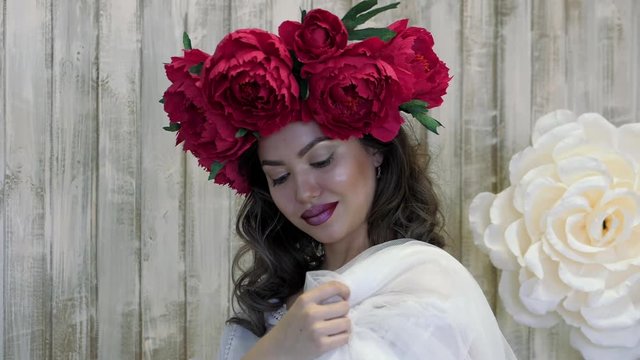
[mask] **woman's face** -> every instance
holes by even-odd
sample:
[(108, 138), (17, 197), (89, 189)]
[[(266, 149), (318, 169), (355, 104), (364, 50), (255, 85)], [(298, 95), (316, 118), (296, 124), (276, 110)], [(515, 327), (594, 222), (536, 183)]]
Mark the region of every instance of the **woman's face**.
[(372, 203), (376, 184), (375, 169), (382, 161), (382, 156), (361, 144), (359, 140), (353, 138), (347, 141), (333, 140), (326, 137), (315, 122), (293, 122), (276, 133), (260, 140), (258, 151), (263, 170), (266, 176), (271, 195), (276, 205), (286, 218), (300, 229), (318, 241), (327, 244), (334, 243), (356, 237), (367, 236), (367, 216)]

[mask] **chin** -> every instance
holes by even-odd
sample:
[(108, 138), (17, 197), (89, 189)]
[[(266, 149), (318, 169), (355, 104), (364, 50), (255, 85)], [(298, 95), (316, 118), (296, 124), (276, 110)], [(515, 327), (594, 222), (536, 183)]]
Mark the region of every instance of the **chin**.
[(325, 236), (325, 237), (320, 238), (316, 237), (312, 237), (316, 240), (324, 245), (336, 243), (340, 241), (340, 239), (336, 238), (329, 238)]
[(323, 244), (330, 244), (339, 242), (340, 240), (344, 238), (344, 235), (336, 234), (332, 233), (329, 229), (313, 229), (316, 231), (310, 232), (305, 232), (314, 239), (319, 242)]
[(308, 233), (312, 238), (319, 242), (323, 244), (331, 244), (340, 241), (340, 238), (335, 236), (327, 235), (325, 232), (323, 235), (319, 236), (315, 236), (314, 234), (310, 234)]

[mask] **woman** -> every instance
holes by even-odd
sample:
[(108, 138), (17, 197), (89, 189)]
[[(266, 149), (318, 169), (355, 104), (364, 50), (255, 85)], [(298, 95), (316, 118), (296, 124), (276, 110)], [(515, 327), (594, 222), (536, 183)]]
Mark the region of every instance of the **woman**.
[[(234, 263), (241, 273), (234, 283), (238, 312), (229, 321), (221, 342), (220, 359), (511, 359), (515, 357), (503, 337), (480, 288), (463, 266), (443, 250), (437, 199), (425, 171), (419, 167), (402, 127), (401, 111), (411, 114), (434, 133), (439, 123), (427, 115), (427, 109), (441, 104), (450, 78), (446, 66), (433, 51), (433, 38), (424, 28), (408, 27), (405, 19), (384, 28), (356, 30), (369, 18), (398, 4), (375, 8), (376, 1), (363, 1), (341, 18), (319, 8), (303, 14), (302, 22), (285, 21), (279, 28), (279, 37), (258, 29), (237, 30), (223, 39), (212, 56), (193, 48), (186, 37), (184, 57), (175, 57), (165, 68), (171, 84), (162, 98), (171, 123), (167, 130), (178, 131), (177, 141), (194, 154), (216, 183), (227, 184), (246, 197), (238, 218), (237, 232), (245, 242)], [(252, 262), (246, 271), (237, 266), (244, 254), (252, 254)], [(347, 44), (347, 38), (364, 40)]]

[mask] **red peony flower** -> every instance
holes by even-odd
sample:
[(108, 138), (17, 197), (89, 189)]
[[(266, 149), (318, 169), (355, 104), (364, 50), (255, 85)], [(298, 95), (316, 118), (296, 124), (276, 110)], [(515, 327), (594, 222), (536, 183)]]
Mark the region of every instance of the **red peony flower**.
[(214, 54), (205, 62), (202, 77), (203, 92), (211, 107), (224, 112), (233, 126), (253, 131), (257, 131), (263, 136), (269, 135), (294, 119), (299, 107), (299, 88), (292, 71), (292, 60), (288, 51), (279, 37), (259, 29), (247, 29), (236, 31), (226, 36), (218, 46)]
[(186, 79), (198, 79), (197, 74), (190, 73), (189, 69), (194, 66), (204, 62), (210, 55), (198, 49), (191, 49), (187, 50), (183, 50), (185, 56), (181, 57), (171, 57), (171, 63), (165, 64), (165, 71), (168, 79), (173, 83), (183, 81)]
[(394, 30), (397, 34), (382, 51), (379, 56), (394, 66), (401, 82), (413, 89), (411, 98), (423, 100), (428, 103), (428, 107), (432, 108), (441, 105), (450, 80), (449, 70), (445, 63), (441, 61), (433, 50), (434, 41), (430, 32), (423, 28), (415, 27), (407, 28), (408, 20), (404, 19), (396, 22), (389, 26), (389, 29)]
[(330, 59), (325, 62), (305, 65), (302, 69), (301, 75), (309, 81), (309, 97), (303, 106), (303, 119), (307, 121), (316, 121), (321, 127), (326, 135), (333, 138), (346, 139), (352, 136), (360, 137), (368, 133), (382, 141), (390, 141), (396, 136), (403, 121), (398, 109), (399, 105), (409, 100), (409, 93), (399, 80), (392, 66), (384, 61), (363, 54), (367, 51), (367, 41), (362, 41), (358, 46), (347, 49), (341, 56)]
[(199, 50), (184, 50), (184, 57), (171, 57), (171, 63), (165, 65), (165, 70), (168, 78), (172, 83), (163, 95), (164, 103), (164, 109), (172, 123), (178, 123), (181, 127), (177, 135), (177, 145), (185, 141), (184, 150), (192, 150), (194, 144), (199, 142), (205, 121), (204, 110), (205, 102), (199, 87), (197, 85), (198, 77), (189, 71), (192, 67), (204, 62), (210, 56)]
[(238, 136), (239, 129), (230, 124), (230, 123), (224, 114), (210, 109), (206, 114), (206, 121), (201, 130), (201, 138), (196, 152), (192, 151), (198, 158), (200, 165), (209, 170), (212, 163), (215, 161), (223, 163), (227, 161), (236, 159), (256, 141), (256, 137), (250, 134), (243, 136)]
[[(196, 98), (195, 101), (202, 100), (200, 90), (197, 86), (198, 76), (189, 71), (192, 67), (204, 62), (209, 56), (209, 55), (197, 49), (191, 50), (184, 50), (184, 57), (171, 57), (171, 63), (165, 64), (165, 72), (173, 87), (172, 93), (176, 91), (183, 93), (188, 93), (190, 98)], [(181, 122), (181, 120), (174, 120), (175, 117), (180, 117), (180, 108), (168, 106), (165, 99), (165, 110), (169, 115), (171, 122)]]
[(340, 54), (347, 47), (348, 34), (343, 22), (335, 15), (325, 10), (320, 9), (316, 9), (307, 13), (302, 23), (293, 21), (286, 21), (281, 24), (279, 28), (279, 34), (288, 48), (294, 50), (297, 58), (303, 63), (309, 63), (321, 61)]
[(238, 168), (238, 160), (232, 160), (225, 163), (224, 167), (220, 170), (214, 179), (215, 183), (223, 185), (227, 185), (236, 190), (239, 195), (248, 194), (251, 190), (247, 179), (240, 175)]
[[(211, 108), (205, 99), (198, 82), (200, 78), (188, 70), (204, 62), (210, 56), (198, 50), (185, 50), (185, 57), (173, 57), (170, 64), (165, 65), (167, 76), (172, 83), (163, 96), (165, 109), (172, 123), (181, 124), (177, 134), (177, 144), (183, 143), (183, 149), (190, 152), (195, 156), (202, 167), (209, 170), (214, 161), (223, 162), (236, 158), (250, 146), (256, 140), (254, 136), (235, 137), (239, 129), (233, 126), (223, 114)], [(232, 185), (241, 180), (232, 178), (237, 172), (225, 171), (226, 183)]]

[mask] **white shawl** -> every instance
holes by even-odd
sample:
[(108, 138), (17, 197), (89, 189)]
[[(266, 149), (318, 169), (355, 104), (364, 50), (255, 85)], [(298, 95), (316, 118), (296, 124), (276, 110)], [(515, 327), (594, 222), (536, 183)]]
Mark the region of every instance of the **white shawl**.
[[(454, 258), (442, 249), (419, 241), (408, 239), (398, 239), (369, 248), (336, 271), (313, 271), (306, 274), (305, 291), (331, 280), (337, 280), (347, 285), (351, 291), (349, 301), (351, 308), (348, 315), (352, 323), (352, 333), (348, 344), (323, 355), (320, 360), (390, 359), (407, 360), (416, 359), (453, 360), (507, 360), (516, 359), (510, 347), (504, 338), (482, 291), (470, 273)], [(220, 354), (221, 359), (239, 359), (257, 339), (249, 340), (252, 334), (245, 330), (243, 338), (229, 339), (229, 332), (239, 333), (236, 329), (226, 329)], [(235, 347), (234, 342), (243, 348)]]

